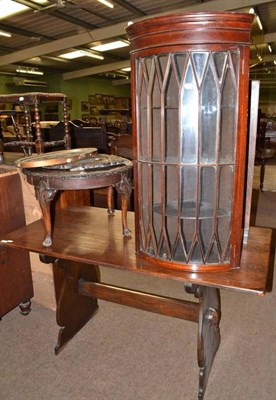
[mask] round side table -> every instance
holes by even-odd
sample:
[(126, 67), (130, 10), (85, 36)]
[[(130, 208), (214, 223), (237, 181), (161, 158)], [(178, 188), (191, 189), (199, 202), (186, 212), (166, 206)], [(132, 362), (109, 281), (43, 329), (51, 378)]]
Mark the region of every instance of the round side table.
[(132, 161), (118, 156), (101, 154), (91, 158), (67, 164), (44, 167), (22, 168), (22, 172), (26, 177), (27, 182), (35, 187), (35, 193), (41, 209), (46, 233), (46, 236), (43, 242), (43, 247), (50, 247), (53, 243), (51, 214), (50, 209), (51, 203), (58, 191), (63, 190), (93, 189), (107, 187), (108, 189), (108, 213), (113, 215), (114, 211), (111, 205), (112, 192), (114, 187), (121, 195), (122, 201), (122, 231), (124, 236), (131, 236), (131, 232), (127, 225), (127, 212), (128, 204), (132, 188), (131, 176), (132, 166)]

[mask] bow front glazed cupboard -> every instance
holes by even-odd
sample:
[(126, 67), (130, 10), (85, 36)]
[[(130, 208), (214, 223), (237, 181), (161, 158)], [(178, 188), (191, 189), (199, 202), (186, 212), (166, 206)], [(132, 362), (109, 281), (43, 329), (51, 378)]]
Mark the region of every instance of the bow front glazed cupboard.
[(139, 22), (129, 26), (127, 30), (131, 43), (132, 93), (134, 116), (135, 153), (136, 209), (136, 250), (142, 256), (172, 268), (195, 271), (221, 270), (239, 267), (240, 263), (242, 232), (243, 201), (247, 122), (249, 62), (249, 49), (252, 15), (232, 13), (195, 13), (166, 16)]

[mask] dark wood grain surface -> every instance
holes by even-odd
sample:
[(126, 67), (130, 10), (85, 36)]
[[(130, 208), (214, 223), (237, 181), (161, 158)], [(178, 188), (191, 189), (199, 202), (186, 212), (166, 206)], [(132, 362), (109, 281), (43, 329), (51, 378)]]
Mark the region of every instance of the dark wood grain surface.
[[(272, 229), (251, 227), (248, 244), (243, 247), (240, 269), (217, 272), (193, 273), (176, 270), (152, 264), (135, 254), (135, 237), (129, 238), (124, 238), (121, 233), (121, 226), (120, 211), (111, 216), (103, 209), (92, 207), (70, 207), (57, 213), (55, 221), (53, 236), (53, 245), (49, 248), (43, 247), (44, 228), (42, 220), (37, 221), (12, 233), (0, 238), (12, 240), (14, 242), (0, 245), (25, 249), (30, 251), (64, 259), (122, 269), (164, 278), (180, 280), (187, 283), (241, 291), (263, 295), (267, 290), (267, 279), (271, 262), (271, 245)], [(128, 216), (128, 224), (134, 233), (134, 213), (130, 212)]]
[[(26, 309), (24, 313), (28, 314), (30, 305), (30, 300), (33, 296), (33, 288), (29, 255), (24, 250), (7, 248), (0, 246), (0, 317), (1, 317), (22, 303), (26, 303)], [(25, 218), (22, 193), (20, 183), (20, 175), (12, 168), (2, 166), (0, 169), (0, 236), (2, 237), (19, 228), (25, 226)]]

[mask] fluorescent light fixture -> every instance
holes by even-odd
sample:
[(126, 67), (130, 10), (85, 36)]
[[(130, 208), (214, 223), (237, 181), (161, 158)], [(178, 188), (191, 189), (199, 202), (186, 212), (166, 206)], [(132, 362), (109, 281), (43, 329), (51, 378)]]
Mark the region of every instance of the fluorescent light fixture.
[(269, 53), (270, 51), (272, 54), (272, 49), (270, 44), (268, 44)]
[(120, 41), (116, 41), (104, 44), (91, 47), (92, 50), (96, 50), (102, 52), (112, 50), (129, 46), (129, 42), (125, 41), (124, 41), (118, 40)]
[(4, 31), (0, 31), (0, 36), (9, 37), (13, 36), (9, 33)]
[(261, 31), (262, 29), (263, 31), (263, 28), (259, 15), (256, 13), (254, 8), (252, 6), (249, 10), (250, 15), (251, 14), (255, 14), (256, 19), (259, 27)]
[[(16, 2), (11, 0), (0, 0), (0, 20), (8, 17), (15, 14), (25, 11), (30, 10), (30, 8), (25, 5)], [(38, 4), (42, 4), (47, 3), (47, 0), (34, 0), (34, 2)]]
[(120, 70), (127, 72), (131, 71), (131, 67), (127, 67)]
[(0, 19), (3, 19), (12, 15), (29, 9), (27, 6), (20, 4), (10, 0), (1, 0), (0, 3)]
[(258, 23), (260, 30), (263, 30), (263, 27), (259, 16), (256, 14), (257, 23)]
[(105, 5), (110, 8), (114, 8), (114, 6), (110, 1), (104, 0), (96, 0), (99, 2)]
[(67, 59), (73, 59), (82, 57), (86, 56), (101, 60), (105, 59), (104, 58), (103, 56), (96, 54), (93, 53), (88, 51), (82, 50), (77, 50), (75, 51), (63, 54), (58, 57), (61, 57)]
[(16, 72), (25, 74), (40, 75), (44, 75), (44, 73), (43, 72), (36, 69), (30, 68), (27, 67), (27, 68), (18, 67), (16, 70)]

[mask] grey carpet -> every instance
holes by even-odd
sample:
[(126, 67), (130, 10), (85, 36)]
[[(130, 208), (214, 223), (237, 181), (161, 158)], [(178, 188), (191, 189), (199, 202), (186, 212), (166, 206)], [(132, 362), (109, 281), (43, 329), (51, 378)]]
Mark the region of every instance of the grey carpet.
[[(57, 332), (54, 313), (34, 303), (31, 314), (26, 317), (21, 316), (17, 309), (5, 316), (0, 323), (0, 400), (180, 400), (197, 400), (198, 372), (196, 356), (197, 324), (145, 312), (100, 301), (100, 308), (97, 314), (68, 345), (58, 357), (53, 354)], [(221, 327), (222, 341), (213, 366), (204, 400), (274, 400), (276, 391), (276, 357), (275, 340), (276, 324), (275, 311), (276, 295), (275, 291), (262, 297), (221, 290), (222, 304), (222, 314)], [(133, 276), (132, 274), (102, 269), (102, 277), (104, 281), (173, 296), (186, 298), (192, 300), (192, 296), (185, 294), (181, 283)], [(252, 221), (259, 226), (268, 226), (276, 228), (276, 193), (253, 191)]]

